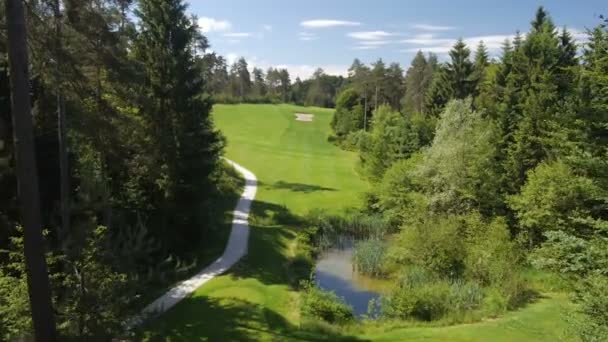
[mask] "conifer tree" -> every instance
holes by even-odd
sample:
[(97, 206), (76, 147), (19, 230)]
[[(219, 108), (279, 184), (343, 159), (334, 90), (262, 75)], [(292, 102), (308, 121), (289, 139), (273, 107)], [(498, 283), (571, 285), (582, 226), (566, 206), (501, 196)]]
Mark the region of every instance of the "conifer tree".
[(451, 61), (448, 64), (448, 74), (452, 89), (454, 98), (463, 99), (472, 94), (474, 90), (475, 86), (474, 80), (472, 79), (473, 75), (473, 64), (470, 60), (470, 51), (462, 39), (459, 39), (455, 44), (449, 53)]
[(195, 59), (193, 47), (202, 44), (203, 40), (195, 23), (185, 14), (186, 6), (182, 0), (141, 0), (135, 13), (139, 18), (139, 33), (134, 46), (135, 57), (146, 69), (145, 82), (141, 89), (146, 100), (142, 105), (142, 110), (154, 141), (157, 162), (160, 170), (156, 198), (160, 198), (159, 206), (165, 228), (163, 233), (166, 238), (177, 239), (177, 245), (191, 245), (199, 241), (204, 214), (201, 207), (207, 200), (209, 194), (210, 176), (217, 164), (222, 145), (220, 137), (213, 127), (210, 117), (211, 102), (209, 98), (202, 95), (203, 89), (202, 73)]
[(403, 107), (406, 112), (413, 112), (422, 113), (424, 102), (426, 74), (427, 66), (427, 61), (422, 51), (418, 51), (412, 62), (410, 67), (407, 71), (405, 79), (405, 95), (403, 99)]

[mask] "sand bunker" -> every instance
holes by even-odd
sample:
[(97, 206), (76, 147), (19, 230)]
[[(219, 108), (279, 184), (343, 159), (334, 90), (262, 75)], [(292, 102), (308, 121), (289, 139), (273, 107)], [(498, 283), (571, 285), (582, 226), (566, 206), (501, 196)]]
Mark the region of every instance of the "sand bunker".
[(314, 115), (312, 114), (299, 113), (295, 113), (295, 119), (298, 121), (308, 122), (312, 122), (314, 117)]

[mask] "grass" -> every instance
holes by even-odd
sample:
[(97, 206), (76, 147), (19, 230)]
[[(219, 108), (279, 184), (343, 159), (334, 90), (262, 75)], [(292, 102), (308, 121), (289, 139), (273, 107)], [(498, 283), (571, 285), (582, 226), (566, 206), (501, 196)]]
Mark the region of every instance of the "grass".
[(511, 312), (499, 318), (471, 324), (463, 324), (441, 327), (431, 327), (425, 326), (389, 329), (382, 327), (372, 329), (362, 336), (366, 339), (376, 341), (395, 341), (399, 340), (416, 341), (506, 341), (571, 341), (576, 340), (567, 334), (562, 315), (565, 308), (571, 303), (561, 294), (550, 294), (537, 302), (517, 311)]
[[(215, 105), (214, 118), (217, 125), (228, 138), (227, 157), (250, 169), (259, 177), (260, 185), (252, 208), (251, 231), (248, 256), (225, 275), (215, 278), (161, 317), (148, 323), (142, 331), (144, 339), (152, 341), (257, 341), (261, 340), (304, 341), (372, 340), (387, 341), (404, 340), (449, 341), (555, 341), (563, 338), (565, 329), (560, 313), (567, 300), (560, 296), (548, 297), (499, 319), (472, 324), (443, 327), (395, 325), (359, 324), (344, 328), (304, 322), (298, 314), (299, 292), (291, 285), (287, 266), (296, 249), (295, 242), (296, 231), (301, 224), (298, 217), (314, 208), (323, 208), (331, 212), (339, 212), (343, 207), (355, 206), (361, 202), (360, 194), (368, 187), (355, 173), (356, 154), (343, 151), (327, 142), (331, 110), (315, 108), (305, 108), (287, 105)], [(295, 111), (315, 114), (314, 122), (299, 122), (294, 120)]]

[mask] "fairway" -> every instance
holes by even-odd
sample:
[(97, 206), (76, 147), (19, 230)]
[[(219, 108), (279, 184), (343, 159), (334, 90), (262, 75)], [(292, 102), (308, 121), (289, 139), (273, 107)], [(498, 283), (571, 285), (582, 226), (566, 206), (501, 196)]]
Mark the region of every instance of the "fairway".
[[(215, 105), (214, 118), (218, 128), (224, 133), (228, 141), (226, 156), (254, 172), (259, 180), (258, 192), (252, 207), (251, 232), (248, 255), (225, 275), (215, 278), (161, 317), (149, 323), (144, 334), (148, 340), (177, 341), (227, 341), (290, 340), (301, 341), (370, 340), (393, 341), (397, 340), (454, 341), (555, 341), (564, 339), (564, 324), (560, 312), (567, 301), (561, 296), (543, 298), (539, 302), (495, 320), (449, 327), (376, 328), (372, 325), (359, 325), (344, 329), (348, 333), (339, 333), (340, 329), (329, 331), (312, 331), (301, 328), (298, 310), (298, 292), (290, 285), (287, 267), (294, 248), (294, 230), (299, 228), (296, 217), (316, 207), (336, 212), (342, 208), (360, 205), (362, 192), (369, 186), (355, 173), (357, 155), (339, 149), (327, 141), (332, 110), (316, 108), (305, 108), (288, 105)], [(315, 114), (312, 122), (295, 121), (295, 112)]]
[[(228, 139), (226, 156), (246, 167), (257, 175), (260, 181), (257, 200), (287, 207), (294, 214), (304, 214), (313, 208), (324, 208), (328, 210), (334, 210), (359, 204), (362, 192), (367, 188), (365, 184), (356, 174), (354, 170), (358, 156), (354, 153), (346, 152), (327, 142), (330, 131), (329, 125), (333, 111), (329, 109), (299, 107), (288, 105), (215, 105), (213, 114), (216, 125)], [(298, 112), (314, 114), (314, 120), (310, 122), (297, 121), (294, 114)]]

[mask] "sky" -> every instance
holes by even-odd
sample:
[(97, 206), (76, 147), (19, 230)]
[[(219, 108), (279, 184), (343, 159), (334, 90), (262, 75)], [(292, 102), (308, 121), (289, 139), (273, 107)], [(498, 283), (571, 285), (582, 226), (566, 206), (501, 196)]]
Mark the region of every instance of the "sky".
[(255, 66), (265, 69), (271, 66), (288, 69), (293, 77), (307, 78), (320, 66), (328, 74), (345, 75), (355, 57), (368, 64), (381, 57), (386, 63), (398, 62), (406, 69), (417, 51), (434, 52), (443, 61), (456, 39), (462, 37), (473, 51), (479, 40), (483, 40), (493, 56), (499, 56), (501, 43), (517, 31), (526, 32), (538, 6), (545, 6), (558, 27), (566, 26), (581, 43), (585, 39), (584, 30), (599, 24), (599, 14), (608, 15), (608, 0), (561, 0), (545, 1), (523, 0), (474, 0), (452, 1), (426, 0), (240, 0), (189, 0), (188, 12), (197, 16), (200, 29), (209, 40), (212, 50), (224, 56), (231, 62), (242, 56), (246, 58), (251, 67)]

